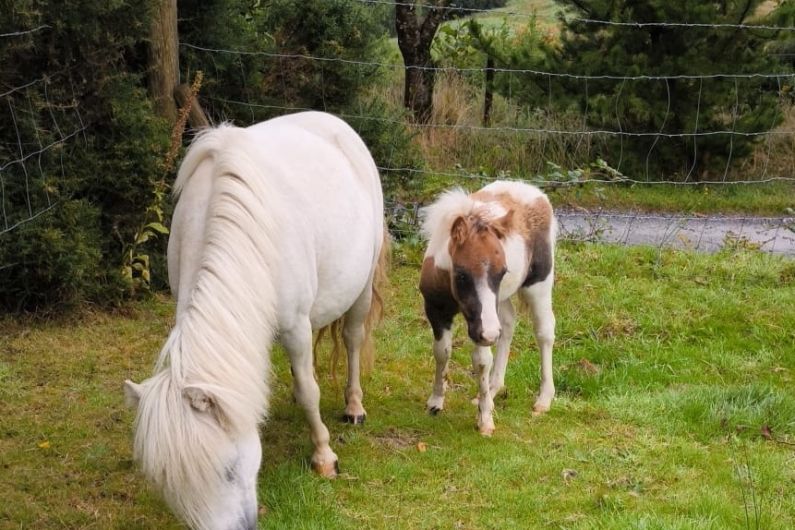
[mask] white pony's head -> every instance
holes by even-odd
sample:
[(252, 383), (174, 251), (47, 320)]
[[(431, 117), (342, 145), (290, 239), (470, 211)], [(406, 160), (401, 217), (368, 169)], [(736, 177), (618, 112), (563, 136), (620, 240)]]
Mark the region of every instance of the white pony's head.
[(206, 384), (178, 385), (166, 370), (139, 384), (126, 380), (124, 387), (126, 403), (137, 408), (134, 443), (134, 454), (147, 478), (157, 487), (173, 511), (192, 528), (199, 530), (250, 530), (257, 528), (257, 507), (256, 480), (261, 460), (261, 447), (256, 423), (237, 421), (235, 413), (241, 397), (231, 390)]

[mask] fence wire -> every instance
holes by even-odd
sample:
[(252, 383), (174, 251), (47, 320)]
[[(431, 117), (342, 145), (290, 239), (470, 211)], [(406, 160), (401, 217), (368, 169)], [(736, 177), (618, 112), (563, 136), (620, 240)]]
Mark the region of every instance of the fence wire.
[[(788, 257), (795, 257), (795, 216), (765, 217), (718, 215), (705, 215), (651, 214), (635, 212), (617, 212), (601, 210), (583, 210), (560, 209), (555, 212), (559, 226), (558, 241), (654, 246), (658, 248), (671, 248), (710, 253), (734, 249), (755, 250)], [(418, 240), (420, 228), (422, 203), (387, 203), (387, 219), (390, 231), (397, 240)]]
[[(0, 143), (0, 237), (38, 219), (59, 206), (60, 200), (50, 192), (58, 187), (52, 184), (64, 174), (64, 161), (66, 146), (73, 145), (79, 150), (80, 139), (85, 140), (86, 126), (83, 122), (76, 96), (73, 92), (67, 102), (50, 100), (48, 85), (56, 76), (69, 73), (60, 70), (3, 91), (0, 95), (0, 118), (9, 131), (14, 131), (14, 143)], [(24, 35), (50, 27), (44, 25), (28, 30), (2, 34), (2, 37)]]
[(625, 22), (568, 16), (563, 11), (559, 11), (554, 15), (546, 15), (536, 12), (519, 12), (501, 8), (491, 9), (481, 8), (449, 6), (441, 6), (430, 3), (388, 0), (355, 0), (360, 3), (372, 5), (399, 6), (415, 7), (419, 9), (430, 9), (474, 15), (487, 14), (491, 16), (502, 16), (508, 18), (542, 19), (559, 22), (563, 16), (566, 21), (595, 25), (635, 27), (633, 28), (656, 27), (697, 28), (720, 29), (765, 30), (787, 32), (795, 31), (795, 27), (760, 24), (704, 23), (672, 22), (663, 21), (647, 22)]
[[(586, 184), (674, 185), (679, 186), (725, 185), (754, 186), (777, 182), (795, 182), (792, 172), (769, 173), (766, 160), (763, 173), (752, 181), (727, 179), (735, 138), (758, 138), (766, 143), (769, 156), (773, 141), (795, 139), (795, 130), (774, 127), (775, 117), (766, 131), (738, 131), (738, 104), (733, 108), (726, 129), (708, 130), (699, 124), (704, 81), (721, 80), (729, 82), (735, 98), (739, 101), (740, 81), (773, 82), (781, 95), (795, 85), (795, 72), (707, 72), (693, 75), (671, 72), (666, 74), (600, 75), (532, 69), (496, 67), (489, 70), (521, 79), (529, 77), (549, 81), (549, 100), (553, 99), (551, 79), (562, 78), (583, 82), (584, 94), (588, 94), (590, 81), (610, 81), (622, 84), (616, 99), (616, 125), (615, 129), (587, 127), (587, 106), (577, 127), (532, 126), (516, 123), (499, 123), (489, 126), (466, 123), (414, 123), (407, 126), (418, 132), (442, 131), (467, 133), (485, 137), (501, 133), (545, 141), (556, 137), (577, 139), (577, 146), (591, 138), (648, 138), (654, 140), (646, 158), (647, 167), (659, 139), (690, 139), (707, 138), (725, 141), (729, 147), (729, 158), (721, 179), (696, 179), (692, 167), (683, 180), (658, 179), (636, 178), (617, 172), (596, 176), (556, 178), (546, 175), (536, 183), (544, 187), (575, 186)], [(727, 246), (744, 246), (783, 255), (795, 256), (795, 220), (791, 217), (753, 217), (665, 215), (601, 211), (564, 211), (558, 211), (561, 239), (575, 241), (597, 241), (687, 248), (698, 251), (714, 251)], [(76, 106), (69, 115), (50, 113), (49, 119), (39, 115), (40, 124), (35, 131), (16, 131), (17, 140), (14, 146), (0, 146), (5, 159), (0, 158), (1, 235), (41, 216), (58, 204), (47, 193), (47, 186), (32, 186), (49, 178), (42, 170), (41, 159), (86, 133)], [(634, 82), (665, 82), (669, 108), (661, 127), (655, 131), (629, 130), (623, 126), (617, 110), (624, 84)], [(214, 55), (258, 56), (275, 61), (308, 61), (329, 68), (341, 65), (405, 72), (404, 63), (354, 58), (328, 57), (278, 50), (220, 49), (185, 42), (180, 44), (183, 48)], [(676, 80), (698, 81), (698, 109), (694, 126), (687, 130), (670, 131), (665, 128), (671, 107), (669, 83)], [(444, 177), (474, 186), (498, 179), (521, 180), (508, 173), (490, 175), (464, 168), (403, 167), (381, 165), (377, 168), (383, 174), (413, 174), (426, 177)], [(793, 32), (795, 27), (747, 24), (703, 24), (679, 22), (626, 22), (566, 17), (581, 24), (613, 26), (702, 28)], [(33, 93), (46, 97), (47, 75), (15, 87), (3, 87), (0, 96), (8, 114), (5, 123), (15, 126), (17, 114), (31, 111), (22, 102), (29, 101)], [(388, 204), (389, 226), (396, 238), (417, 237), (419, 204)], [(270, 111), (280, 114), (314, 109), (294, 105), (216, 98), (210, 102)], [(24, 182), (25, 194), (24, 211), (8, 212), (6, 195), (10, 178), (17, 184)], [(360, 108), (359, 112), (338, 112), (343, 119), (406, 125), (404, 121), (367, 113)], [(527, 13), (448, 6), (443, 8), (473, 14), (487, 13), (508, 17), (537, 17), (536, 13)], [(459, 68), (448, 66), (411, 67), (454, 75), (483, 74), (487, 68)], [(6, 39), (44, 30), (48, 25), (0, 35)], [(356, 0), (362, 4), (407, 5), (415, 3), (384, 0)], [(43, 141), (37, 130), (50, 132), (51, 141)], [(623, 144), (617, 165), (620, 171)]]

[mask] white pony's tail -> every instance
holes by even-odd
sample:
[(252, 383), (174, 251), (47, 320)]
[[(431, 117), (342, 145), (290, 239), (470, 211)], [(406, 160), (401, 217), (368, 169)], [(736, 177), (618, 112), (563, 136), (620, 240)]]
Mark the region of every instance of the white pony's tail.
[[(388, 274), (391, 263), (391, 237), (388, 230), (384, 228), (381, 249), (373, 271), (373, 277), (371, 287), (371, 304), (364, 323), (364, 338), (361, 345), (360, 354), (361, 365), (365, 371), (372, 369), (374, 365), (375, 351), (372, 334), (373, 330), (383, 319), (384, 311), (384, 295), (388, 282)], [(328, 336), (332, 342), (331, 354), (329, 362), (331, 378), (336, 381), (337, 367), (342, 356), (342, 330), (345, 318), (344, 314), (343, 316), (318, 331), (314, 342), (315, 364), (317, 364), (318, 354), (318, 347), (324, 337)]]

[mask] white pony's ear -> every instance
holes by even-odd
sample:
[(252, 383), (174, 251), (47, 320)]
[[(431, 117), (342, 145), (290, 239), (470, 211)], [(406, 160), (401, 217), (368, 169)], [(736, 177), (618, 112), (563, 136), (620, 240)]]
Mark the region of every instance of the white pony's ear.
[(184, 388), (182, 393), (184, 397), (195, 411), (210, 414), (219, 424), (223, 429), (228, 430), (231, 425), (227, 416), (215, 395), (207, 389), (197, 385), (189, 385)]
[(130, 380), (125, 380), (123, 387), (125, 403), (128, 407), (133, 408), (137, 408), (139, 403), (142, 391), (142, 385), (135, 383)]

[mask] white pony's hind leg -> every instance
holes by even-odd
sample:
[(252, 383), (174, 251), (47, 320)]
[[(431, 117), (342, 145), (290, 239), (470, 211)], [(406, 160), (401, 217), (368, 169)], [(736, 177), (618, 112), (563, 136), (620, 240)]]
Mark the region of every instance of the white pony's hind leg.
[(304, 409), (310, 429), (310, 436), (314, 446), (314, 452), (311, 459), (311, 464), (314, 471), (323, 476), (334, 477), (338, 472), (338, 457), (331, 449), (329, 443), (330, 437), (328, 429), (322, 421), (319, 408), (320, 390), (314, 376), (312, 346), (312, 333), (310, 321), (307, 317), (291, 330), (283, 330), (280, 334), (280, 341), (288, 351), (291, 363), (291, 368), (294, 380), (294, 393), (296, 400)]
[(535, 337), (539, 348), (540, 360), (541, 382), (538, 396), (534, 405), (534, 413), (538, 414), (549, 411), (555, 392), (552, 369), (552, 353), (555, 336), (555, 318), (552, 308), (552, 297), (553, 275), (551, 271), (547, 278), (543, 281), (532, 285), (520, 291), (521, 295), (529, 306), (532, 313)]
[(353, 424), (363, 424), (367, 415), (362, 403), (363, 393), (360, 382), (360, 358), (361, 348), (365, 339), (365, 323), (372, 303), (372, 290), (369, 283), (366, 289), (349, 310), (346, 314), (343, 326), (343, 339), (348, 356), (347, 371), (347, 383), (345, 391), (345, 401), (346, 405), (343, 420)]

